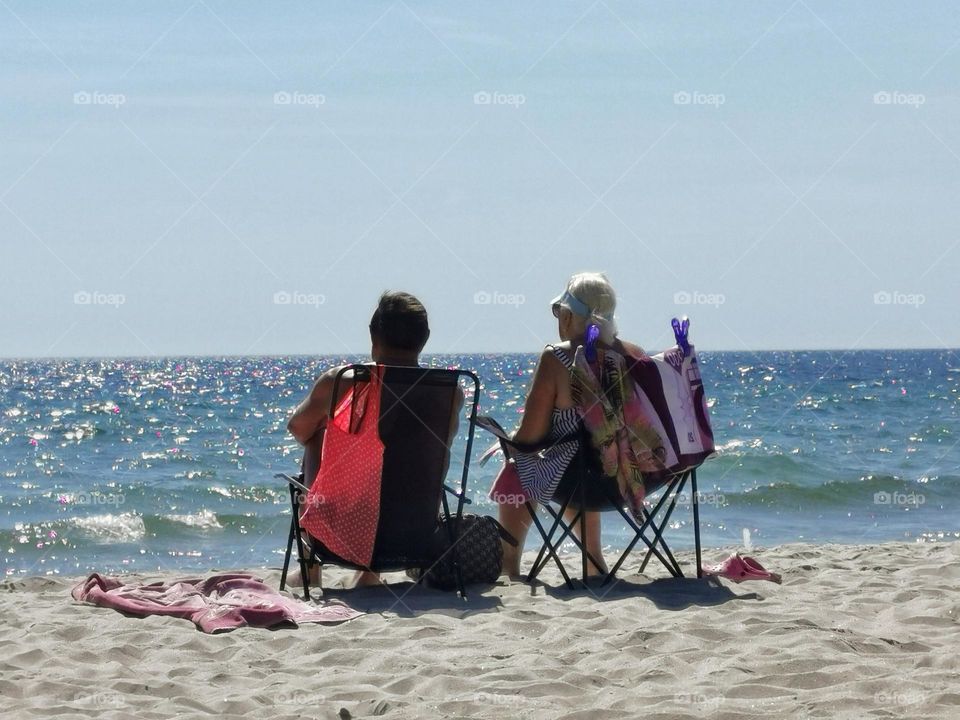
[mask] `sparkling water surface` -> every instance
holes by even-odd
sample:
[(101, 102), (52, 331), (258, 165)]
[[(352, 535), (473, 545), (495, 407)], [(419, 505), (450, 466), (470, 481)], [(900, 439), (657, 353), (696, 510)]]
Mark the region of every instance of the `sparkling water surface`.
[[(0, 541), (6, 575), (132, 571), (179, 571), (280, 565), (290, 517), (287, 489), (272, 475), (299, 469), (300, 449), (284, 428), (290, 412), (324, 368), (361, 357), (255, 357), (46, 360), (0, 361)], [(700, 359), (719, 451), (699, 472), (702, 529), (705, 546), (769, 545), (791, 542), (937, 541), (957, 538), (960, 531), (960, 418), (960, 353), (932, 350), (911, 351), (702, 353)], [(472, 368), (481, 378), (481, 410), (510, 427), (517, 423), (537, 356), (530, 353), (426, 357), (431, 366)], [(480, 467), (475, 461), (493, 438), (479, 432), (470, 469), (471, 511), (496, 512), (485, 496), (500, 463)], [(674, 547), (692, 546), (689, 503), (681, 503), (671, 521)], [(621, 547), (627, 538), (612, 514), (604, 525), (604, 543)], [(460, 461), (452, 460), (451, 477), (459, 477)], [(462, 458), (465, 422), (456, 443)]]

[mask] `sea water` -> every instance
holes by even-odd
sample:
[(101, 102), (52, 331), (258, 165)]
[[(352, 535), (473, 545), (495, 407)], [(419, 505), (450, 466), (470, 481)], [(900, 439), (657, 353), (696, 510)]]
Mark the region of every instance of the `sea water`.
[[(254, 357), (39, 360), (0, 361), (0, 543), (6, 575), (134, 571), (164, 572), (280, 565), (290, 522), (289, 492), (273, 474), (298, 471), (301, 451), (284, 427), (291, 411), (324, 368), (360, 357)], [(793, 542), (873, 543), (892, 540), (926, 542), (956, 539), (960, 530), (960, 354), (949, 351), (911, 351), (702, 353), (700, 359), (718, 451), (698, 472), (701, 522), (704, 546), (765, 546)], [(528, 353), (425, 357), (430, 366), (474, 369), (481, 381), (480, 409), (510, 428), (518, 422), (537, 357)], [(469, 469), (470, 512), (496, 512), (486, 496), (500, 461), (480, 467), (476, 460), (493, 438), (479, 431)], [(672, 548), (692, 546), (690, 496), (681, 497), (670, 523)], [(621, 522), (607, 515), (602, 536), (608, 547), (622, 546), (627, 539)], [(467, 423), (461, 422), (448, 479), (458, 481)]]

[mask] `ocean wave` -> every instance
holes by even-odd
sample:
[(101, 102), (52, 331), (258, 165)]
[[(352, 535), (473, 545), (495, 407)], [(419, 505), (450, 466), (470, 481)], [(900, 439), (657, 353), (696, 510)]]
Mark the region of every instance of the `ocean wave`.
[(725, 503), (734, 506), (760, 506), (795, 509), (812, 506), (826, 508), (832, 507), (873, 506), (879, 511), (886, 506), (893, 508), (906, 508), (926, 505), (950, 499), (960, 500), (960, 477), (941, 477), (932, 482), (930, 478), (911, 480), (888, 475), (868, 475), (855, 480), (837, 480), (815, 485), (804, 485), (788, 482), (776, 482), (747, 489), (740, 492), (723, 492)]
[(806, 457), (799, 453), (784, 454), (780, 452), (772, 452), (768, 454), (745, 454), (735, 451), (727, 451), (708, 462), (712, 473), (736, 478), (744, 475), (753, 477), (757, 476), (773, 478), (782, 478), (789, 482), (796, 480), (801, 485), (805, 479), (818, 477), (823, 470), (817, 464), (814, 458)]
[(146, 533), (144, 521), (141, 516), (131, 512), (116, 514), (106, 514), (72, 518), (70, 524), (86, 533), (93, 539), (99, 542), (110, 543), (127, 543), (141, 541)]
[(208, 529), (224, 529), (216, 514), (210, 510), (204, 509), (192, 514), (171, 514), (159, 516), (162, 519), (172, 523), (178, 523), (188, 527), (207, 530)]
[(742, 454), (739, 450), (748, 448), (755, 449), (762, 447), (763, 443), (760, 438), (747, 440), (741, 439), (734, 439), (720, 444), (716, 446), (716, 451), (718, 455), (738, 455)]

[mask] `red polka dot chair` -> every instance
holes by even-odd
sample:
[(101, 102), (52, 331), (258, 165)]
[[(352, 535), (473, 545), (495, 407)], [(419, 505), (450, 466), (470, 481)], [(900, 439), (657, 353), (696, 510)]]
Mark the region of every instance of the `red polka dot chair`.
[[(284, 589), (294, 544), (297, 548), (305, 598), (309, 598), (309, 571), (311, 564), (329, 564), (377, 572), (419, 569), (423, 575), (451, 545), (456, 568), (455, 528), (463, 514), (479, 393), (479, 379), (467, 370), (375, 365), (353, 365), (343, 368), (335, 377), (332, 407), (323, 440), (319, 472), (312, 483), (284, 475), (290, 486), (292, 516), (280, 587)], [(463, 460), (458, 486), (450, 487), (445, 481), (451, 457), (462, 452)], [(465, 395), (468, 420), (464, 425), (466, 439), (452, 438)]]

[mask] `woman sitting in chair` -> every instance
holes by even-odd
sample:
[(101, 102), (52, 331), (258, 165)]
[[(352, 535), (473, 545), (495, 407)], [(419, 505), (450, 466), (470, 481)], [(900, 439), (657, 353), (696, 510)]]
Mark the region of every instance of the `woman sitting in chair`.
[[(549, 502), (565, 474), (576, 469), (572, 463), (581, 447), (581, 427), (588, 431), (592, 447), (582, 449), (599, 457), (605, 477), (616, 478), (621, 494), (636, 514), (643, 504), (643, 471), (658, 467), (663, 445), (645, 418), (627, 369), (630, 357), (644, 357), (642, 348), (618, 339), (614, 317), (616, 295), (605, 275), (598, 273), (578, 273), (569, 280), (566, 290), (551, 303), (558, 324), (559, 343), (546, 346), (539, 360), (525, 406), (520, 426), (512, 438), (515, 443), (542, 448), (535, 452), (512, 451), (491, 490), (491, 499), (498, 503), (500, 522), (519, 541), (516, 547), (504, 542), (504, 573), (518, 576), (525, 536), (533, 520), (524, 503)], [(591, 561), (587, 572), (601, 575), (607, 571), (602, 556), (599, 512), (585, 512), (585, 545)], [(567, 508), (568, 523), (576, 516), (576, 509)]]

